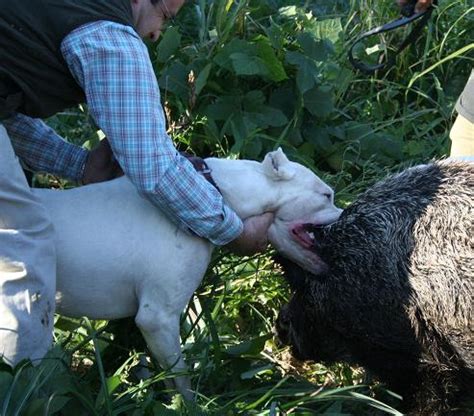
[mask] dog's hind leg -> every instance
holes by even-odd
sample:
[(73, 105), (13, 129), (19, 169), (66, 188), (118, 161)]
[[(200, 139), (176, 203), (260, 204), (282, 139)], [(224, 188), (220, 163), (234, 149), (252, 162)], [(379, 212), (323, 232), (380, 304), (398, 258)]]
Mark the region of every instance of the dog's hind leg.
[(162, 310), (158, 311), (145, 303), (140, 309), (135, 319), (138, 327), (139, 327), (152, 353), (164, 370), (171, 370), (176, 373), (180, 374), (173, 379), (175, 388), (188, 400), (192, 400), (191, 384), (188, 376), (184, 375), (188, 369), (183, 359), (181, 351), (179, 325), (180, 317), (179, 313), (166, 311)]

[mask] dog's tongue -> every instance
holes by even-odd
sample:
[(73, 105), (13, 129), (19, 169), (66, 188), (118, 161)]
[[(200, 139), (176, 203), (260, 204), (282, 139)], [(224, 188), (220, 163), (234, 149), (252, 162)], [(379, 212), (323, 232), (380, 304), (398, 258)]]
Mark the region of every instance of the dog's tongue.
[(313, 239), (312, 239), (307, 231), (307, 224), (300, 223), (302, 224), (295, 225), (291, 230), (292, 233), (296, 241), (305, 248), (307, 249), (311, 249), (313, 247), (314, 243)]

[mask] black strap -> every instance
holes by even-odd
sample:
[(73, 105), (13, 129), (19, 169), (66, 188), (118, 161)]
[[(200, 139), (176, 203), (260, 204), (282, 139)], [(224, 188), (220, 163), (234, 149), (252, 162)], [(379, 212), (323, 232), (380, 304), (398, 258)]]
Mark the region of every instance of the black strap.
[[(402, 9), (402, 14), (405, 16), (386, 24), (372, 29), (362, 34), (351, 46), (348, 53), (349, 60), (355, 68), (367, 74), (371, 74), (378, 70), (387, 69), (394, 65), (396, 60), (396, 56), (419, 37), (422, 29), (430, 18), (434, 8), (431, 6), (425, 11), (417, 13), (414, 12), (416, 1), (412, 1)], [(416, 25), (407, 37), (401, 44), (396, 51), (396, 52), (388, 56), (386, 62), (373, 65), (369, 65), (353, 57), (353, 51), (354, 47), (365, 38), (382, 33), (393, 30), (411, 23), (418, 20)], [(437, 4), (437, 0), (433, 0), (433, 4)]]
[(181, 155), (185, 157), (189, 161), (190, 161), (197, 172), (204, 176), (205, 179), (210, 183), (221, 193), (218, 186), (211, 175), (212, 171), (207, 164), (203, 159), (197, 156), (192, 155), (186, 152), (180, 152)]

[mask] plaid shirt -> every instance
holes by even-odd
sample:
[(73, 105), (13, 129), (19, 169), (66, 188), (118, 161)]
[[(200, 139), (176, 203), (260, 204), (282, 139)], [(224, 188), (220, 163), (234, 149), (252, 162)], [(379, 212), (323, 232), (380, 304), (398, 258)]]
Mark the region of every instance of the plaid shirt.
[[(61, 51), (71, 72), (86, 94), (89, 111), (109, 140), (115, 156), (126, 174), (140, 192), (182, 228), (187, 228), (217, 245), (223, 245), (234, 239), (241, 233), (243, 226), (237, 215), (225, 205), (219, 192), (200, 175), (196, 173), (191, 163), (180, 156), (166, 132), (166, 126), (157, 82), (146, 47), (136, 32), (130, 27), (107, 21), (100, 21), (87, 24), (73, 31), (62, 42)], [(35, 170), (43, 170), (76, 179), (80, 178), (87, 152), (64, 141), (42, 122), (19, 114), (4, 122), (19, 157)]]

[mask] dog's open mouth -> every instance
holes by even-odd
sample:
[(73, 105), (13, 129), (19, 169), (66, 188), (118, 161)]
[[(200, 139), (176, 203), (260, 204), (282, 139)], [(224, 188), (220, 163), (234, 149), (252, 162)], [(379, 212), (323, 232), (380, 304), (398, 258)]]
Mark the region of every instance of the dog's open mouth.
[(291, 232), (295, 240), (303, 247), (309, 250), (314, 247), (315, 241), (314, 229), (321, 226), (315, 224), (307, 223), (298, 224), (291, 228)]

